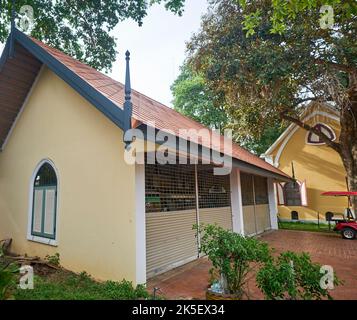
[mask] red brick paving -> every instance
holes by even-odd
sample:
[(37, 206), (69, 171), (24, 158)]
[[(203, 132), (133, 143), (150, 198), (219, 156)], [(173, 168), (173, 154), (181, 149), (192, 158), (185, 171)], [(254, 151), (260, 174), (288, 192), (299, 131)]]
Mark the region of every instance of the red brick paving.
[[(262, 235), (260, 239), (267, 242), (278, 253), (282, 251), (309, 252), (313, 261), (326, 265), (331, 265), (334, 269), (337, 275), (344, 283), (330, 293), (336, 299), (346, 299), (357, 300), (357, 240), (344, 240), (337, 234), (297, 231), (279, 230)], [(209, 277), (208, 271), (210, 267), (210, 263), (205, 257), (158, 276), (149, 280), (147, 289), (151, 290), (155, 287), (160, 288), (160, 294), (169, 299), (205, 299), (205, 292), (208, 285)], [(247, 289), (247, 299), (263, 299), (263, 296), (255, 284), (254, 275), (249, 278)]]

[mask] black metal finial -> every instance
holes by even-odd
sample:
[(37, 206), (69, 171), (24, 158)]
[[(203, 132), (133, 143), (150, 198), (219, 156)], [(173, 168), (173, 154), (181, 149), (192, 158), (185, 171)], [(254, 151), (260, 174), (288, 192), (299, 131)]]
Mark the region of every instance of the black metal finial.
[(294, 180), (296, 180), (295, 177), (294, 163), (292, 162), (291, 161), (292, 171), (292, 176)]
[(15, 23), (15, 5), (16, 1), (14, 0), (12, 0), (11, 15), (11, 23), (10, 38), (9, 55), (10, 58), (14, 57), (14, 41)]
[(130, 72), (130, 52), (128, 51), (127, 50), (125, 54), (126, 58), (126, 70), (125, 87), (125, 99), (126, 101), (130, 101), (131, 99), (131, 89)]
[[(130, 70), (130, 52), (128, 51), (127, 50), (125, 54), (126, 58), (126, 66), (125, 87), (125, 92), (124, 113), (124, 132), (131, 129), (132, 106), (131, 97), (131, 91)], [(127, 149), (130, 146), (131, 140), (129, 141), (124, 141)]]

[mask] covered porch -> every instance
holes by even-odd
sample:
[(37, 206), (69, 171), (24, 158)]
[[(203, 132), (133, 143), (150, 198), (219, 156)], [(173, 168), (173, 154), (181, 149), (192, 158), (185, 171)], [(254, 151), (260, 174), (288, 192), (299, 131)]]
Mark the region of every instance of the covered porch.
[(163, 164), (146, 162), (145, 164), (137, 164), (136, 170), (137, 236), (137, 273), (138, 283), (145, 283), (152, 278), (176, 268), (195, 261), (200, 258), (200, 236), (193, 226), (200, 223), (215, 224), (243, 235), (252, 236), (277, 228), (277, 208), (274, 187), (274, 183), (279, 178), (264, 172), (250, 168), (234, 165), (229, 174), (221, 175), (214, 175), (215, 165), (198, 163), (194, 164)]

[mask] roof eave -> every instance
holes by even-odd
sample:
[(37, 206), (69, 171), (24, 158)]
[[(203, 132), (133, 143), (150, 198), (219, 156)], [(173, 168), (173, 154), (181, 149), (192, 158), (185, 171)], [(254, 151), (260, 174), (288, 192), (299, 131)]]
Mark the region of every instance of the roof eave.
[[(187, 153), (193, 152), (193, 157), (199, 158), (201, 154), (206, 154), (212, 150), (212, 152), (219, 152), (191, 141), (181, 138), (176, 135), (172, 137), (175, 139), (175, 145), (171, 145), (168, 143), (174, 139), (168, 139), (161, 142), (156, 140), (152, 137), (147, 135), (147, 128), (150, 128), (151, 130), (155, 130), (155, 137), (158, 129), (151, 127), (146, 124), (140, 124), (137, 128), (141, 130), (144, 134), (144, 139), (151, 142), (159, 144), (165, 143), (166, 146), (176, 149), (177, 145), (184, 145), (179, 141), (183, 141), (187, 142)], [(246, 172), (264, 176), (270, 178), (283, 182), (290, 182), (294, 180), (284, 174), (279, 174), (275, 172), (265, 169), (255, 165), (236, 158), (232, 157), (232, 167), (238, 168)], [(168, 136), (172, 136), (172, 134), (166, 133)], [(229, 155), (225, 155), (226, 157), (230, 157)], [(195, 153), (197, 149), (197, 155)]]

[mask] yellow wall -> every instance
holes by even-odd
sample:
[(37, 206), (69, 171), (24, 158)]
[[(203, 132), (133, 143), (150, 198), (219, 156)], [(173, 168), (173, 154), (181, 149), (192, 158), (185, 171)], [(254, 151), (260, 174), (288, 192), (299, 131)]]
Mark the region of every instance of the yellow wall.
[[(79, 272), (84, 270), (99, 279), (109, 279), (120, 280), (124, 278), (135, 282), (135, 166), (127, 166), (123, 160), (124, 146), (122, 140), (122, 131), (111, 122), (106, 117), (48, 69), (44, 68), (37, 84), (3, 152), (0, 153), (0, 239), (9, 237), (13, 238), (12, 250), (18, 253), (26, 253), (31, 256), (37, 255), (43, 257), (47, 254), (60, 253), (60, 262), (64, 267)], [(58, 208), (58, 247), (41, 244), (27, 240), (30, 180), (37, 163), (46, 158), (52, 159), (59, 173)]]
[[(310, 145), (306, 144), (306, 130), (299, 128), (289, 140), (280, 156), (278, 168), (290, 175), (292, 174), (291, 163), (294, 162), (295, 176), (300, 182), (306, 180), (307, 188), (307, 197), (308, 207), (293, 207), (279, 206), (279, 214), (281, 218), (291, 219), (291, 210), (297, 210), (299, 213), (299, 219), (306, 220), (313, 220), (317, 219), (317, 211), (323, 220), (327, 211), (338, 212), (342, 213), (347, 203), (347, 199), (341, 198), (321, 196), (321, 193), (327, 191), (341, 191), (346, 190), (346, 185), (345, 178), (346, 174), (340, 157), (335, 151), (325, 145)], [(307, 121), (311, 126), (317, 122), (321, 122), (326, 124), (332, 128), (336, 134), (338, 139), (340, 129), (339, 123), (335, 120), (322, 115), (317, 115)], [(274, 161), (282, 142), (275, 149), (272, 154)], [(329, 112), (326, 109), (321, 111)], [(315, 111), (312, 108), (311, 112)]]

